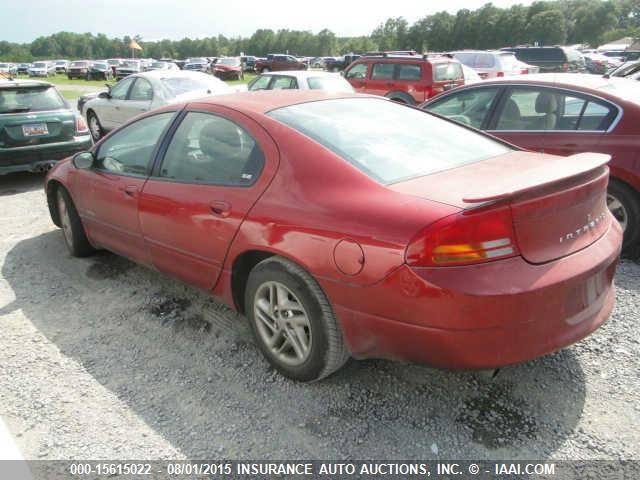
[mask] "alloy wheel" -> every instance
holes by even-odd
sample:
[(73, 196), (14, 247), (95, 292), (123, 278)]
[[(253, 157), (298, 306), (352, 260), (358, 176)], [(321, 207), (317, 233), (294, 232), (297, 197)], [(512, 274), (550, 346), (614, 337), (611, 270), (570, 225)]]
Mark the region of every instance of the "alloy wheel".
[(58, 191), (57, 196), (58, 211), (61, 224), (65, 240), (69, 246), (73, 246), (73, 235), (71, 223), (71, 220), (66, 202), (61, 191)]
[(310, 321), (303, 305), (294, 293), (282, 283), (274, 281), (264, 282), (257, 290), (254, 299), (254, 316), (256, 327), (261, 339), (274, 357), (283, 363), (292, 366), (302, 365), (310, 355), (312, 343), (312, 335)]

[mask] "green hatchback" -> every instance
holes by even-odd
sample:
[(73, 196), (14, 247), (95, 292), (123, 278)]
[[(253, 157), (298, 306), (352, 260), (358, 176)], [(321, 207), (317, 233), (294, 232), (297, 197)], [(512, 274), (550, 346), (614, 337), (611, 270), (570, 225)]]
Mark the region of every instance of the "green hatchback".
[(21, 171), (46, 171), (57, 161), (78, 152), (89, 149), (92, 144), (92, 139), (84, 119), (71, 108), (53, 85), (47, 82), (23, 80), (0, 79), (0, 175)]

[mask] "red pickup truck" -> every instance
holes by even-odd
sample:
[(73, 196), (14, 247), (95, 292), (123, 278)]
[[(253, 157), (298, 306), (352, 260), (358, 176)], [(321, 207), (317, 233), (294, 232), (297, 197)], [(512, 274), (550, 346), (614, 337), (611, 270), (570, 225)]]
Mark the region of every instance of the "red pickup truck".
[(308, 65), (293, 56), (284, 54), (269, 54), (266, 59), (256, 60), (255, 65), (255, 71), (262, 73), (273, 71), (298, 70), (304, 70), (308, 69)]

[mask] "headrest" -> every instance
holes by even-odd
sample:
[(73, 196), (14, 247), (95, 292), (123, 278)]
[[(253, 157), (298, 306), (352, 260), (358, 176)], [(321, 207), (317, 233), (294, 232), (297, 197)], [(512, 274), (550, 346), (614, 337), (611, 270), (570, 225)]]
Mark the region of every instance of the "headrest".
[(556, 112), (558, 108), (558, 103), (556, 98), (553, 94), (546, 92), (541, 92), (536, 99), (535, 107), (536, 113), (545, 113), (547, 114)]

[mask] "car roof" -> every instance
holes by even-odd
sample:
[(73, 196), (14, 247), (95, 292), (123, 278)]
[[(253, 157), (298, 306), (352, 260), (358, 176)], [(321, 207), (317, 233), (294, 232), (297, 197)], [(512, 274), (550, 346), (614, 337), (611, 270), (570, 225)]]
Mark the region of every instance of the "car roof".
[(284, 70), (286, 71), (266, 72), (259, 75), (264, 76), (287, 76), (294, 77), (301, 80), (306, 79), (312, 77), (341, 77), (338, 73), (316, 70)]
[(640, 85), (636, 82), (625, 78), (613, 77), (608, 79), (598, 75), (573, 73), (544, 73), (540, 74), (531, 74), (512, 77), (503, 77), (484, 81), (479, 84), (473, 84), (474, 87), (493, 84), (506, 84), (552, 86), (562, 88), (566, 88), (593, 94), (598, 95), (607, 96), (613, 99), (627, 101), (640, 104)]
[(264, 114), (272, 110), (298, 104), (326, 100), (349, 98), (366, 98), (379, 99), (383, 101), (388, 101), (383, 97), (344, 92), (330, 92), (322, 90), (308, 90), (288, 89), (286, 90), (263, 90), (228, 94), (205, 97), (193, 100), (186, 103), (200, 103), (223, 106), (248, 114)]
[(0, 88), (10, 88), (31, 87), (35, 86), (52, 87), (53, 85), (49, 82), (33, 80), (18, 80), (16, 79), (12, 80), (0, 78)]

